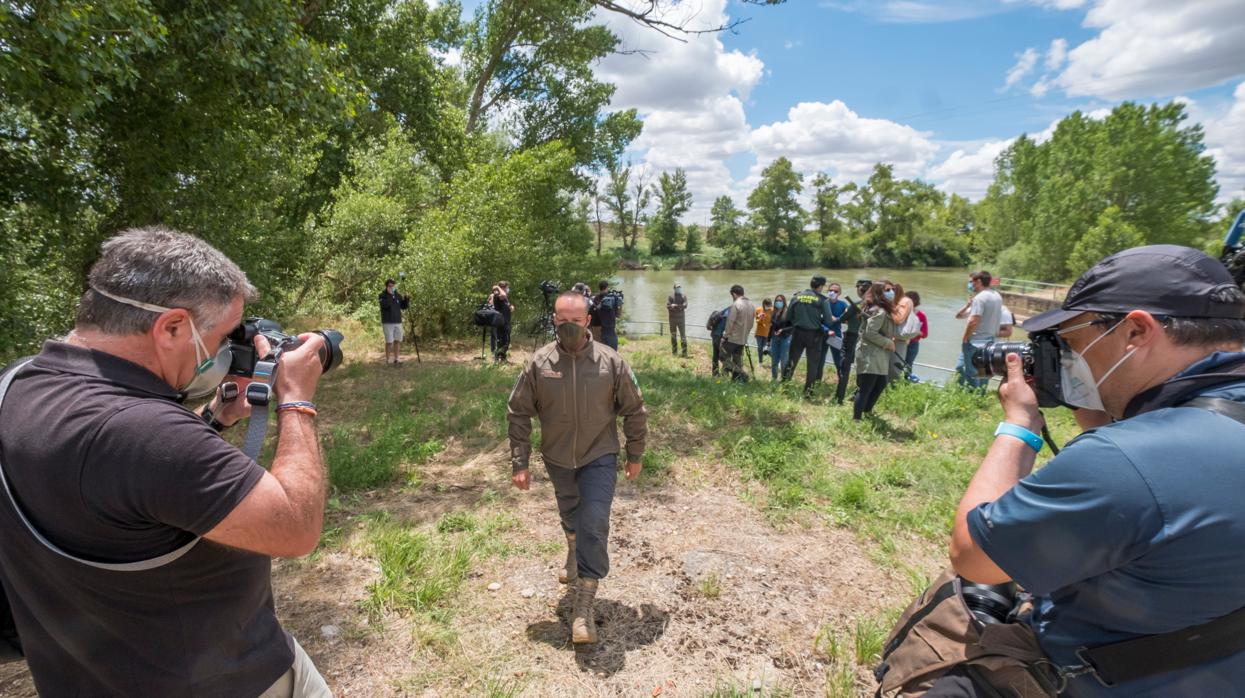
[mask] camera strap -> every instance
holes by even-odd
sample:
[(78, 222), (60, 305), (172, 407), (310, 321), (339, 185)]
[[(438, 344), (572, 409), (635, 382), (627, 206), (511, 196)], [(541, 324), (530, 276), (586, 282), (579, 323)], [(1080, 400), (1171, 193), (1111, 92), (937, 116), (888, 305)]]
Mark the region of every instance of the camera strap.
[[(172, 563), (190, 551), (201, 539), (197, 536), (186, 544), (165, 554), (148, 559), (125, 563), (102, 563), (78, 557), (66, 552), (42, 535), (25, 514), (17, 502), (5, 475), (2, 462), (0, 465), (0, 485), (8, 502), (29, 533), (48, 550), (62, 557), (87, 566), (104, 570), (120, 572), (135, 572), (151, 570)], [(5, 396), (16, 374), (32, 361), (26, 360), (5, 373), (0, 380), (0, 404), (2, 404)]]
[(272, 386), (277, 368), (277, 363), (275, 355), (271, 360), (261, 360), (256, 362), (251, 383), (247, 385), (246, 400), (251, 406), (251, 414), (242, 452), (257, 463), (267, 434), (270, 412), (269, 408), (273, 392)]

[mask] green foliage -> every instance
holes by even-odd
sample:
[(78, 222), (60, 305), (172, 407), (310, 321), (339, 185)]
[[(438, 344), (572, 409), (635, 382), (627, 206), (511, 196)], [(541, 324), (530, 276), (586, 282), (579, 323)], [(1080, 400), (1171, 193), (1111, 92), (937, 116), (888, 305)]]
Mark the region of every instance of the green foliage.
[(679, 220), (690, 208), (693, 199), (687, 188), (686, 172), (680, 168), (673, 173), (662, 173), (658, 179), (657, 194), (657, 210), (650, 220), (647, 230), (651, 253), (659, 255), (676, 253), (680, 229)]
[(722, 247), (728, 247), (737, 243), (741, 233), (740, 222), (745, 213), (736, 207), (730, 196), (722, 195), (715, 200), (711, 208), (711, 226), (707, 238), (710, 243)]
[(761, 180), (749, 196), (748, 205), (752, 212), (752, 223), (760, 237), (762, 248), (769, 253), (797, 256), (807, 253), (803, 234), (804, 213), (798, 201), (798, 196), (802, 190), (803, 175), (795, 171), (790, 160), (780, 157), (762, 171)]
[(420, 327), (443, 332), (462, 331), (472, 309), (486, 296), (490, 284), (502, 278), (510, 281), (515, 306), (522, 308), (538, 308), (538, 282), (550, 278), (564, 282), (603, 277), (610, 265), (608, 260), (589, 255), (594, 235), (566, 192), (574, 187), (573, 154), (555, 143), (517, 152), (505, 159), (474, 165), (457, 175), (446, 188), (446, 205), (428, 212), (402, 242), (400, 265), (409, 270), (408, 289), (417, 300)]
[(1106, 254), (1131, 245), (1169, 243), (1195, 246), (1204, 239), (1216, 192), (1213, 160), (1204, 154), (1202, 127), (1185, 125), (1185, 106), (1179, 103), (1145, 106), (1125, 102), (1100, 121), (1076, 111), (1058, 124), (1050, 141), (1039, 145), (1027, 138), (1018, 139), (996, 160), (996, 178), (980, 211), (974, 246), (982, 259), (996, 262), (1005, 275), (1054, 280), (1073, 278)]
[(613, 161), (607, 168), (609, 179), (606, 185), (605, 200), (606, 205), (613, 217), (615, 230), (622, 240), (624, 252), (635, 252), (641, 226), (644, 221), (644, 212), (648, 205), (652, 193), (642, 173), (637, 172), (632, 180), (633, 171), (631, 165), (621, 166)]
[(684, 234), (684, 251), (689, 255), (695, 254), (701, 252), (702, 248), (702, 237), (699, 225), (693, 224), (686, 227)]

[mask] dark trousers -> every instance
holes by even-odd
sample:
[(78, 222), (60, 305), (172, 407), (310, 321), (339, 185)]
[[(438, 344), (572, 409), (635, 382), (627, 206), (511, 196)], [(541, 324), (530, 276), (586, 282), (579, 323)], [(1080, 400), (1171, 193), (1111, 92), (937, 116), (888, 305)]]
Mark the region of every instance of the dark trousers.
[(681, 338), (682, 354), (687, 355), (687, 346), (686, 325), (685, 318), (670, 318), (670, 333), (672, 349), (672, 353), (678, 352), (678, 345), (677, 340)]
[(848, 333), (844, 335), (844, 345), (842, 351), (842, 360), (838, 367), (839, 382), (836, 391), (836, 401), (841, 402), (845, 399), (849, 375), (854, 363), (855, 355), (859, 337), (859, 333)]
[(711, 353), (712, 373), (715, 376), (719, 374), (719, 363), (725, 363), (726, 359), (722, 350), (721, 345), (724, 340), (719, 336), (711, 336), (711, 345), (712, 349)]
[[(916, 340), (913, 340), (909, 342), (906, 352), (905, 361), (909, 375), (914, 374), (915, 361), (918, 355), (920, 347), (920, 342)], [(916, 380), (914, 376), (911, 380)]]
[(576, 554), (579, 576), (602, 580), (609, 572), (608, 541), (610, 512), (617, 478), (617, 455), (609, 454), (579, 468), (565, 468), (546, 464), (546, 470), (554, 488), (562, 526), (565, 532), (576, 534)]
[(768, 336), (755, 336), (755, 339), (757, 347), (757, 351), (758, 363), (763, 363), (767, 350), (770, 344), (770, 340)]
[(502, 361), (506, 358), (511, 338), (511, 326), (509, 322), (500, 326), (495, 326), (491, 328), (491, 336), (490, 340), (491, 351), (495, 358)]
[(733, 343), (724, 339), (722, 342), (723, 351), (725, 355), (725, 364), (735, 382), (747, 382), (749, 377), (743, 366), (743, 356), (745, 345)]
[(795, 328), (789, 355), (789, 361), (784, 373), (784, 380), (789, 380), (797, 367), (802, 353), (807, 349), (808, 356), (804, 389), (806, 394), (811, 394), (813, 385), (817, 379), (819, 366), (824, 361), (825, 337), (824, 333), (819, 330), (814, 330)]
[(859, 420), (865, 413), (871, 413), (878, 399), (886, 387), (888, 380), (888, 376), (884, 374), (865, 374), (857, 373), (857, 389), (853, 409), (853, 418)]
[(618, 339), (615, 327), (610, 327), (608, 328), (602, 327), (600, 341), (604, 344), (615, 350), (618, 350)]
[(830, 355), (829, 361), (833, 366), (835, 370), (838, 382), (843, 382), (844, 376), (842, 367), (843, 359), (843, 349), (834, 347), (828, 345), (828, 351)]

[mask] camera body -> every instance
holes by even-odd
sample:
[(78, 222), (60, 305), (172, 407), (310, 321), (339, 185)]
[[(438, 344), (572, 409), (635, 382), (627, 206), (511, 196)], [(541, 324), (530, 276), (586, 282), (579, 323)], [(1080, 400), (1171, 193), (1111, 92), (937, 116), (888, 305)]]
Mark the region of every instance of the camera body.
[(543, 294), (547, 296), (556, 295), (561, 292), (560, 287), (556, 282), (549, 280), (544, 280), (539, 283), (539, 288)]
[(1060, 342), (1053, 330), (1032, 333), (1029, 342), (1003, 342), (992, 340), (973, 342), (972, 364), (979, 378), (998, 376), (1007, 379), (1006, 355), (1014, 353), (1019, 355), (1025, 377), (1029, 380), (1036, 394), (1040, 407), (1054, 407), (1063, 405), (1060, 374)]
[[(295, 349), (302, 345), (302, 340), (295, 336), (284, 334), (280, 325), (272, 320), (256, 317), (248, 317), (228, 335), (232, 357), (229, 374), (249, 378), (253, 376), (258, 361), (276, 361), (283, 352)], [(342, 362), (343, 357), (341, 348), (342, 334), (335, 330), (313, 330), (325, 340), (324, 345), (318, 352), (323, 372), (327, 372)], [(259, 335), (266, 337), (271, 345), (271, 353), (267, 356), (258, 356), (253, 341)]]
[(623, 306), (624, 302), (624, 293), (615, 288), (611, 288), (601, 296), (600, 305), (607, 308), (617, 310)]

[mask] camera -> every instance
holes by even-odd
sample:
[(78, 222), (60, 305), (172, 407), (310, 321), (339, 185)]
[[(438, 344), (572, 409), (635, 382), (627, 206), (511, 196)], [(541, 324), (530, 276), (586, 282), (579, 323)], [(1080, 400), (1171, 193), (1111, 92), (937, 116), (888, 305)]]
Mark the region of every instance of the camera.
[(1013, 609), (1016, 605), (1017, 588), (1014, 582), (1002, 584), (980, 584), (967, 581), (961, 577), (961, 594), (970, 612), (982, 625), (1008, 623)]
[(1245, 234), (1245, 211), (1241, 211), (1238, 215), (1225, 236), (1223, 249), (1221, 255), (1220, 260), (1232, 275), (1238, 285), (1245, 289), (1245, 243), (1242, 242), (1242, 238)]
[(1060, 377), (1060, 341), (1053, 331), (1033, 332), (1029, 342), (1003, 342), (992, 340), (973, 342), (972, 364), (979, 378), (998, 376), (1007, 379), (1006, 355), (1015, 353), (1020, 356), (1023, 373), (1032, 385), (1040, 407), (1055, 407), (1063, 404)]
[(547, 296), (552, 295), (560, 294), (560, 287), (556, 282), (548, 280), (539, 282), (540, 291)]
[[(302, 340), (297, 337), (284, 334), (280, 325), (272, 320), (256, 317), (251, 317), (246, 319), (228, 335), (232, 357), (229, 373), (237, 376), (252, 377), (257, 362), (263, 360), (275, 361), (283, 352), (292, 350), (302, 345)], [(339, 331), (328, 329), (312, 331), (324, 338), (324, 344), (318, 352), (322, 367), (322, 372), (327, 372), (342, 362), (343, 356), (341, 348), (343, 337)], [(259, 335), (266, 337), (271, 345), (271, 353), (267, 356), (258, 356), (253, 341)]]

